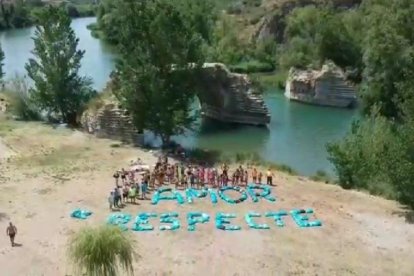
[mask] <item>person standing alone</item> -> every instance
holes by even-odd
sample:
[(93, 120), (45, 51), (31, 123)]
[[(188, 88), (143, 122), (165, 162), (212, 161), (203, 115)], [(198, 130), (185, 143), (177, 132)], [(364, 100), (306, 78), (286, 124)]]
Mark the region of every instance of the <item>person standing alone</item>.
[(266, 173), (267, 179), (267, 185), (274, 186), (273, 183), (273, 179), (274, 175), (270, 168), (269, 168)]
[(15, 237), (15, 236), (17, 233), (17, 228), (11, 223), (13, 222), (10, 222), (8, 227), (7, 228), (6, 232), (7, 234), (10, 238), (11, 244), (13, 248), (15, 245), (14, 241)]

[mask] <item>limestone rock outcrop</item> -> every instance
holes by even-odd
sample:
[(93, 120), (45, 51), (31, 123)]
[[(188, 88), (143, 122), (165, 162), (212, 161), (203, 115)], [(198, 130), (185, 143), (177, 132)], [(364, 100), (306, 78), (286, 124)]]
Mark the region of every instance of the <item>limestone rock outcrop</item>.
[(216, 63), (206, 63), (203, 67), (200, 80), (200, 90), (198, 95), (201, 105), (201, 109), (202, 115), (214, 119), (224, 122), (257, 125), (267, 125), (270, 121), (270, 115), (261, 95), (257, 93), (251, 81), (247, 75), (232, 73), (228, 70), (224, 64)]
[(311, 5), (317, 6), (321, 5), (325, 5), (328, 3), (332, 4), (336, 8), (340, 8), (347, 9), (352, 8), (360, 4), (363, 0), (268, 0), (263, 4), (268, 7), (267, 16), (263, 17), (258, 24), (256, 30), (253, 35), (252, 39), (257, 41), (261, 41), (267, 39), (275, 39), (279, 43), (283, 43), (285, 39), (284, 37), (286, 25), (286, 18), (295, 8), (299, 8)]
[[(133, 125), (131, 118), (126, 112), (126, 111), (120, 108), (119, 103), (114, 96), (110, 96), (101, 101), (99, 108), (90, 108), (83, 113), (81, 117), (81, 125), (86, 132), (96, 135), (98, 137), (119, 140), (125, 143), (139, 145), (142, 141), (141, 136)], [(111, 93), (107, 91), (106, 93)]]
[[(257, 93), (247, 75), (231, 73), (224, 64), (216, 63), (205, 63), (200, 73), (199, 91), (198, 96), (201, 107), (201, 114), (206, 117), (212, 118), (224, 122), (257, 125), (267, 125), (270, 121), (270, 115), (261, 95)], [(132, 123), (131, 118), (126, 112), (120, 108), (119, 103), (114, 96), (106, 97), (97, 107), (86, 110), (81, 117), (81, 124), (85, 131), (92, 133), (100, 137), (120, 140), (128, 143), (139, 144), (142, 142), (142, 137), (134, 127)], [(105, 93), (110, 93), (110, 89)]]
[(316, 70), (300, 70), (292, 68), (290, 70), (286, 84), (285, 96), (289, 99), (311, 104), (344, 108), (355, 106), (357, 101), (356, 90), (346, 79), (344, 72), (338, 67), (332, 63), (328, 63), (324, 65), (320, 71)]

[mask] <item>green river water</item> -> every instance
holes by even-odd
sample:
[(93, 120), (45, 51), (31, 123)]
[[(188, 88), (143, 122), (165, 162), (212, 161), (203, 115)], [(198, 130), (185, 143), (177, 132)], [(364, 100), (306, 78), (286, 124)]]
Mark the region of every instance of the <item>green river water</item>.
[[(333, 168), (327, 159), (325, 146), (327, 142), (339, 139), (347, 132), (353, 119), (358, 116), (357, 111), (313, 106), (288, 101), (282, 94), (274, 91), (270, 91), (265, 95), (265, 100), (271, 113), (272, 120), (267, 129), (247, 126), (232, 127), (205, 120), (197, 129), (181, 137), (175, 137), (175, 140), (185, 146), (234, 152), (257, 152), (266, 160), (288, 165), (303, 175), (313, 175), (318, 169), (331, 173)], [(94, 82), (94, 87), (99, 90), (104, 87), (111, 71), (114, 67), (114, 56), (109, 47), (99, 40), (92, 37), (86, 26), (96, 20), (92, 18), (82, 18), (73, 20), (73, 27), (80, 40), (79, 47), (86, 51), (82, 64), (81, 73), (90, 76)], [(31, 54), (33, 43), (31, 39), (33, 28), (5, 31), (0, 33), (0, 41), (5, 53), (5, 62), (4, 69), (6, 73), (6, 78), (12, 77), (16, 74), (25, 75), (24, 66)]]

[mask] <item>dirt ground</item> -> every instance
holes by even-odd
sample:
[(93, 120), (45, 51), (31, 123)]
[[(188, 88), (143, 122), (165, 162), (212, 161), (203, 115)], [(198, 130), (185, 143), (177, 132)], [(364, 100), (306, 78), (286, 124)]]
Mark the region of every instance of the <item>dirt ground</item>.
[[(160, 213), (166, 211), (176, 211), (180, 213), (181, 229), (174, 232), (162, 232), (158, 230), (144, 233), (130, 231), (137, 241), (137, 251), (141, 257), (135, 264), (135, 275), (368, 275), (414, 275), (414, 227), (404, 216), (405, 212), (396, 203), (355, 191), (345, 191), (337, 186), (314, 182), (304, 178), (277, 173), (273, 193), (278, 199), (273, 203), (262, 201), (256, 204), (249, 200), (237, 205), (230, 205), (220, 200), (216, 207), (207, 199), (196, 200), (192, 205), (186, 204), (179, 206), (174, 202), (162, 202), (154, 207), (149, 201), (140, 201), (138, 206), (130, 204), (122, 211), (134, 215), (146, 211)], [(0, 120), (0, 228), (5, 231), (10, 220), (19, 228), (16, 240), (22, 246), (12, 248), (5, 233), (0, 236), (0, 275), (10, 276), (33, 275), (74, 275), (66, 255), (68, 238), (84, 225), (101, 225), (110, 213), (107, 204), (107, 195), (114, 185), (112, 175), (114, 170), (125, 166), (138, 157), (151, 165), (155, 160), (153, 153), (120, 145), (113, 141), (95, 138), (82, 133), (61, 128), (56, 129), (37, 123), (20, 123)], [(278, 228), (269, 218), (257, 219), (261, 223), (265, 222), (271, 226), (270, 230), (249, 230), (243, 216), (250, 211), (264, 212), (285, 209), (302, 208), (314, 208), (316, 218), (323, 222), (323, 227), (300, 229), (289, 216), (285, 219), (286, 227)], [(242, 231), (226, 232), (214, 228), (214, 215), (220, 211), (238, 214), (232, 222), (242, 227)], [(186, 214), (189, 210), (207, 212), (211, 217), (209, 224), (197, 225), (197, 230), (191, 233), (186, 230)], [(73, 219), (69, 215), (74, 208), (90, 209), (94, 214), (88, 219), (83, 221)], [(157, 219), (153, 219), (153, 225), (157, 228), (160, 224)]]

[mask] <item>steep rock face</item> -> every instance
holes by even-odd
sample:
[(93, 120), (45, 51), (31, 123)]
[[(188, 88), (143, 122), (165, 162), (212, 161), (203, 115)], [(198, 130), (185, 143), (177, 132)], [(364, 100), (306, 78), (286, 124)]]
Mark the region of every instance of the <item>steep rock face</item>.
[[(206, 63), (201, 71), (198, 96), (200, 101), (202, 115), (210, 118), (229, 123), (234, 123), (258, 125), (267, 125), (270, 121), (270, 116), (267, 108), (261, 96), (255, 92), (252, 84), (247, 75), (231, 73), (224, 64), (216, 63)], [(130, 116), (124, 110), (120, 109), (118, 101), (113, 96), (108, 98), (97, 108), (86, 110), (81, 117), (81, 124), (85, 131), (89, 132), (101, 137), (120, 140), (130, 143), (139, 144), (142, 138), (132, 124)]]
[(312, 104), (318, 105), (338, 107), (353, 107), (356, 103), (356, 91), (354, 87), (346, 81), (346, 77), (341, 69), (332, 63), (326, 63), (320, 71), (308, 71), (291, 68), (286, 85), (285, 96), (289, 99)]
[(258, 94), (247, 75), (231, 73), (224, 64), (216, 63), (206, 63), (203, 67), (200, 83), (201, 90), (198, 95), (201, 105), (201, 110), (203, 115), (224, 122), (245, 124), (258, 125), (267, 125), (270, 121), (270, 115), (261, 95)]
[[(267, 39), (275, 39), (279, 43), (284, 42), (284, 36), (286, 25), (286, 18), (295, 8), (299, 8), (304, 7), (310, 5), (324, 5), (327, 3), (332, 3), (335, 8), (351, 8), (356, 6), (360, 4), (363, 0), (279, 0), (281, 1), (268, 0), (267, 2), (274, 3), (271, 7), (272, 12), (268, 12), (268, 16), (264, 17), (259, 23), (256, 31), (253, 36), (253, 39), (259, 41)], [(267, 3), (268, 7), (271, 3)]]
[(126, 114), (125, 110), (119, 109), (117, 103), (108, 102), (98, 110), (89, 110), (85, 111), (81, 118), (81, 124), (84, 130), (99, 137), (113, 139), (132, 144), (140, 144), (140, 135), (133, 125), (130, 117)]

